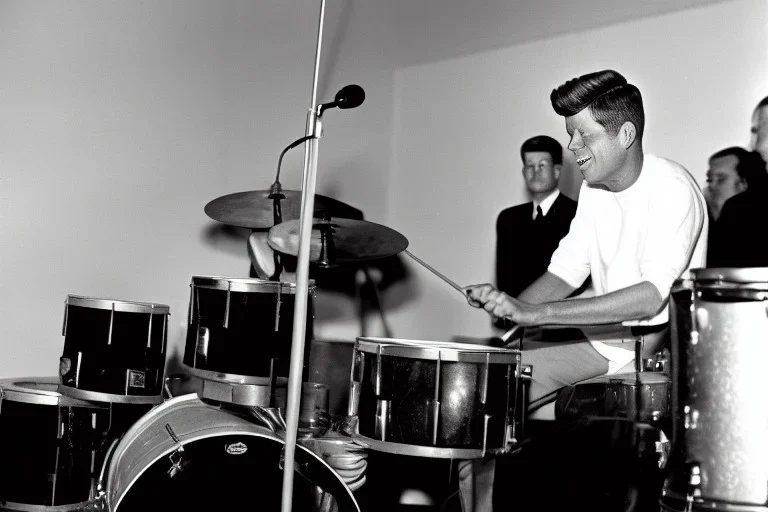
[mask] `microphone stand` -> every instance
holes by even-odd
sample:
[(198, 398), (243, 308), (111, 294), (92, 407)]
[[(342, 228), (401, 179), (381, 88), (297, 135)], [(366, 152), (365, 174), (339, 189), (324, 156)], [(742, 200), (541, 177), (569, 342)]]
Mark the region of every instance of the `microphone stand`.
[(306, 142), (305, 153), (299, 238), (299, 243), (290, 366), (287, 393), (286, 431), (284, 451), (281, 512), (292, 512), (293, 483), (295, 472), (295, 455), (301, 394), (309, 284), (309, 257), (315, 195), (319, 138), (322, 131), (320, 111), (317, 105), (317, 87), (325, 10), (325, 0), (320, 0), (320, 9), (316, 50), (312, 88), (306, 128), (306, 136), (311, 138)]

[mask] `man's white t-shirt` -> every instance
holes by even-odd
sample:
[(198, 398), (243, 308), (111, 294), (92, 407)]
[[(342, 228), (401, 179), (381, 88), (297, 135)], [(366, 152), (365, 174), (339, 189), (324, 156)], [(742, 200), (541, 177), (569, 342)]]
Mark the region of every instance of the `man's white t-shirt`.
[[(595, 295), (601, 295), (647, 281), (655, 285), (664, 301), (664, 306), (653, 318), (624, 323), (627, 325), (658, 325), (668, 321), (667, 300), (674, 280), (687, 276), (688, 269), (704, 267), (708, 228), (705, 200), (695, 180), (682, 166), (669, 160), (646, 154), (640, 176), (628, 189), (616, 193), (582, 183), (577, 210), (568, 234), (561, 241), (551, 260), (548, 270), (574, 287), (579, 287), (590, 274)], [(622, 366), (632, 359), (632, 351), (598, 341), (622, 341), (622, 334), (612, 337), (609, 329), (595, 329), (593, 336), (586, 327), (584, 331), (597, 351), (614, 363), (611, 367)]]

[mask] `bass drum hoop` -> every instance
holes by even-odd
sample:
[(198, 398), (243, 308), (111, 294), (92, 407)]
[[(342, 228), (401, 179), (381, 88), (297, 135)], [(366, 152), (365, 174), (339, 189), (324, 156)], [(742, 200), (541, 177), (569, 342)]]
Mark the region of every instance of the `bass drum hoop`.
[[(185, 402), (197, 402), (201, 407), (217, 409), (202, 402), (195, 393), (170, 399), (152, 409), (135, 423), (124, 435), (111, 454), (105, 464), (108, 469), (104, 474), (106, 478), (106, 486), (99, 484), (104, 490), (104, 498), (107, 510), (113, 511), (117, 510), (122, 500), (142, 475), (160, 459), (169, 455), (177, 449), (176, 443), (170, 443), (168, 448), (150, 458), (140, 458), (136, 461), (142, 463), (141, 468), (123, 487), (115, 504), (112, 494), (112, 475), (116, 475), (121, 458), (126, 452), (125, 446), (131, 446), (139, 434), (159, 416), (164, 411)], [(180, 444), (184, 446), (193, 442), (222, 435), (243, 435), (273, 440), (284, 444), (284, 441), (267, 429), (233, 416), (235, 422), (242, 421), (242, 425), (237, 427), (232, 425), (216, 425), (188, 434), (180, 434)], [(350, 489), (337, 474), (323, 459), (297, 443), (296, 450), (301, 450), (308, 454), (319, 462), (336, 478), (347, 493), (350, 501), (355, 505), (356, 510), (360, 512), (359, 506)]]
[(23, 377), (4, 379), (0, 380), (0, 398), (5, 401), (49, 406), (66, 407), (77, 407), (99, 409), (104, 409), (105, 405), (82, 400), (64, 395), (58, 391), (59, 377)]

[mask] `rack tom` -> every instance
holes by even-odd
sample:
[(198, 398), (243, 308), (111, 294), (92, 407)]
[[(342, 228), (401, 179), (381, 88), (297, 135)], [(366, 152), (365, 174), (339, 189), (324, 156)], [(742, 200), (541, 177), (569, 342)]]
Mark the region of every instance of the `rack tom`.
[(522, 393), (519, 351), (515, 350), (457, 343), (360, 337), (357, 341), (353, 357), (350, 386), (350, 414), (358, 417), (356, 440), (372, 449), (389, 453), (444, 458), (478, 459), (488, 453), (504, 453), (516, 443), (516, 419), (521, 411), (518, 398)]
[(768, 511), (768, 402), (765, 391), (768, 387), (768, 374), (765, 367), (768, 358), (768, 268), (720, 269), (693, 269), (691, 280), (677, 281), (671, 291), (670, 312), (672, 332), (672, 447), (668, 465), (669, 475), (665, 482), (661, 502), (663, 511), (725, 510), (739, 512)]
[[(285, 385), (289, 373), (296, 292), (296, 284), (258, 279), (194, 276), (192, 280), (187, 334), (183, 361), (190, 374), (203, 379), (240, 384), (273, 387), (277, 384)], [(314, 307), (313, 309), (314, 283), (310, 280), (308, 292), (304, 363), (307, 368), (313, 329)], [(275, 395), (271, 391), (264, 396)]]
[(66, 301), (63, 330), (65, 339), (63, 354), (60, 360), (61, 393), (79, 399), (109, 402), (140, 403), (161, 403), (167, 340), (168, 306), (161, 304), (94, 298), (69, 295)]

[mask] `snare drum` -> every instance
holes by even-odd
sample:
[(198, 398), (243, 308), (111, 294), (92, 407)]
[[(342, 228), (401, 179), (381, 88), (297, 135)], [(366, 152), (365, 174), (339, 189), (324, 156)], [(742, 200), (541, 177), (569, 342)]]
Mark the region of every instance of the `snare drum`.
[(516, 408), (521, 387), (520, 351), (458, 343), (360, 337), (356, 342), (350, 386), (350, 414), (358, 417), (356, 440), (372, 449), (390, 453), (431, 457), (468, 459), (481, 457), (488, 453), (502, 453), (508, 451), (515, 441)]
[(671, 293), (670, 312), (672, 331), (672, 409), (673, 413), (672, 446), (668, 465), (669, 475), (665, 483), (661, 502), (663, 509), (673, 511), (693, 510), (768, 511), (768, 400), (765, 392), (768, 387), (768, 268), (745, 268), (741, 269), (692, 269), (692, 279), (675, 283)]
[(169, 311), (168, 305), (84, 297), (69, 295), (66, 301), (63, 330), (65, 339), (63, 354), (60, 361), (61, 393), (79, 399), (108, 402), (139, 403), (161, 403), (167, 338), (167, 322)]
[[(101, 485), (108, 509), (112, 512), (159, 510), (280, 510), (283, 473), (281, 459), (284, 441), (267, 429), (235, 415), (205, 404), (194, 395), (185, 395), (167, 401), (156, 407), (134, 424), (117, 445), (104, 469), (105, 478)], [(328, 503), (334, 501), (339, 512), (360, 512), (351, 492), (340, 477), (318, 456), (300, 445), (296, 445), (293, 497), (293, 510), (331, 510)]]
[[(208, 380), (267, 386), (279, 381), (284, 385), (288, 376), (290, 364), (296, 284), (247, 278), (232, 278), (196, 276), (192, 277), (188, 327), (183, 361), (192, 375)], [(313, 309), (314, 283), (310, 281), (307, 308), (304, 363), (307, 367), (313, 329)]]
[(64, 396), (57, 392), (58, 379), (54, 377), (5, 379), (0, 382), (0, 508), (21, 511), (41, 510), (46, 506), (58, 511), (81, 510), (94, 495), (96, 477), (102, 462), (102, 441), (105, 437), (109, 423), (109, 411), (106, 407)]

